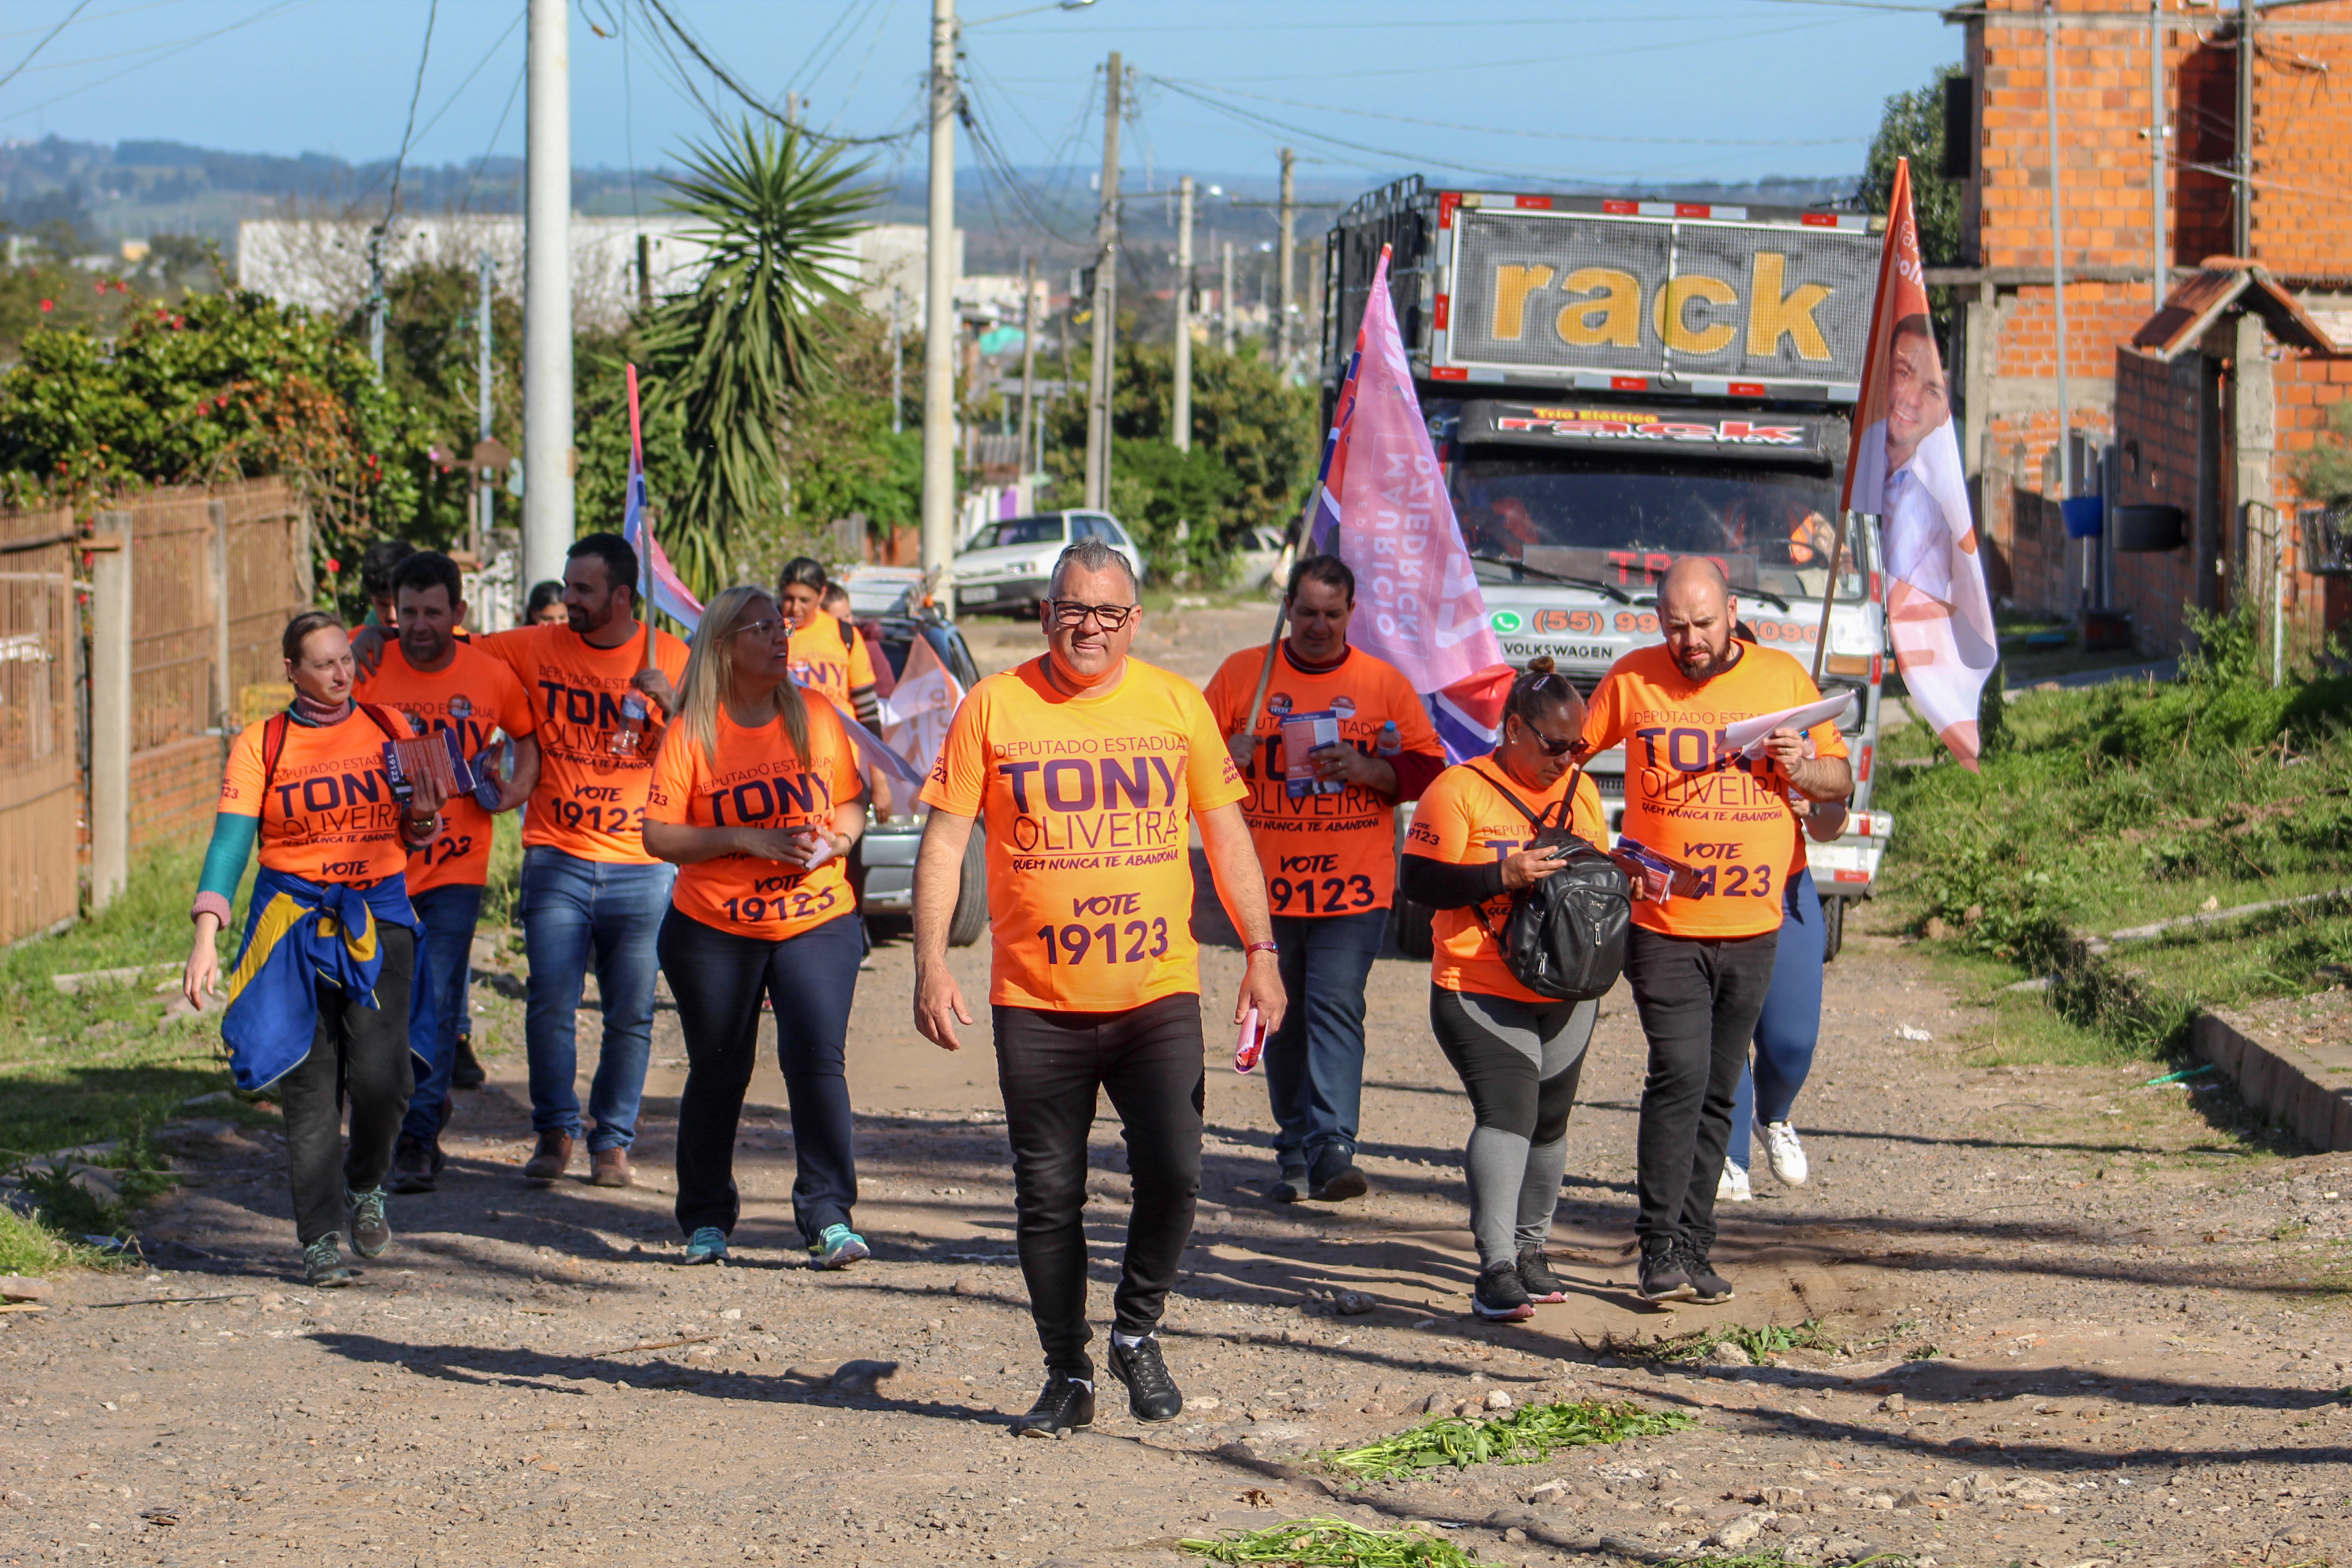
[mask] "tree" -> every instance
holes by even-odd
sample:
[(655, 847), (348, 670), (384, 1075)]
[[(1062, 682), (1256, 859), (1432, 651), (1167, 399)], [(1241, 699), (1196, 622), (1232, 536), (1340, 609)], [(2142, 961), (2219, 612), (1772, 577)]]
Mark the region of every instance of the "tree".
[(681, 482), (673, 486), (666, 547), (688, 584), (706, 595), (730, 579), (732, 537), (740, 531), (781, 523), (787, 510), (786, 421), (793, 401), (830, 388), (839, 339), (838, 319), (856, 308), (844, 279), (851, 274), (845, 246), (860, 217), (882, 199), (878, 188), (856, 184), (870, 165), (843, 163), (839, 143), (814, 148), (796, 128), (755, 127), (748, 121), (718, 144), (689, 143), (666, 205), (706, 221), (693, 235), (708, 247), (708, 268), (695, 289), (658, 304), (643, 326), (649, 411), (657, 417), (679, 416), (688, 436)]
[[(409, 517), (387, 520), (404, 540), (421, 548), (447, 549), (463, 543), (468, 532), (473, 482), (467, 460), (478, 436), (478, 355), (476, 318), (479, 303), (478, 277), (472, 268), (431, 261), (412, 265), (387, 279), (384, 383), (411, 434), (404, 456), (418, 501)], [(492, 432), (520, 450), (521, 310), (517, 300), (493, 296)], [(367, 341), (367, 314), (364, 306), (344, 320), (342, 336), (357, 352)]]
[(1881, 215), (1887, 211), (1897, 160), (1908, 157), (1912, 196), (1923, 263), (1928, 267), (1957, 265), (1963, 259), (1962, 207), (1963, 182), (1944, 178), (1944, 82), (1966, 75), (1966, 66), (1955, 64), (1939, 68), (1934, 79), (1918, 89), (1889, 96), (1867, 156), (1861, 195), (1869, 212)]

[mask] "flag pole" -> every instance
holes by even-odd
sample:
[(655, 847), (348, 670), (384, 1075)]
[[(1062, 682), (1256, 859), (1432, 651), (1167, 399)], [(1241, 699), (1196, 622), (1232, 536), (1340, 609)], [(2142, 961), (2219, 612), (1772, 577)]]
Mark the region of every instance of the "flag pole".
[[(1908, 158), (1898, 158), (1890, 189), (1885, 236), (1876, 278), (1864, 380), (1857, 404), (1857, 414), (1870, 405), (1871, 389), (1876, 377), (1887, 374), (1887, 367), (1880, 362), (1893, 294), (1901, 216), (1910, 208)], [(1825, 584), (1821, 621), (1812, 667), (1812, 679), (1818, 687), (1823, 670), (1837, 573), (1853, 514), (1852, 508), (1856, 459), (1851, 452), (1845, 466), (1829, 576)]]
[[(646, 625), (642, 669), (656, 668), (654, 624), (651, 594), (652, 524), (648, 507), (640, 508), (641, 533), (638, 553), (637, 611)], [(637, 369), (633, 363), (625, 365), (626, 387), (632, 448), (629, 485), (633, 493), (643, 485), (644, 459)], [(634, 493), (627, 499), (637, 500)]]
[(1825, 584), (1820, 625), (1817, 636), (1811, 675), (1817, 689), (1823, 674), (1827, 643), (1830, 632), (1831, 614), (1839, 568), (1848, 535), (1849, 525), (1855, 515), (1852, 512), (1841, 508), (1835, 529), (1829, 572)]

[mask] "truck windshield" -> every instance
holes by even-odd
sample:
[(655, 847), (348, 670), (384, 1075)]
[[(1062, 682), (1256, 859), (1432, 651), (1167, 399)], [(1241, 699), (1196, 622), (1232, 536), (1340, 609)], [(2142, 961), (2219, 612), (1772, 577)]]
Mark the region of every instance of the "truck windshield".
[[(1517, 577), (1508, 563), (1523, 563), (1528, 578), (1546, 576), (1603, 583), (1634, 595), (1651, 591), (1674, 560), (1691, 553), (1711, 557), (1722, 566), (1733, 586), (1788, 600), (1819, 599), (1826, 587), (1840, 489), (1833, 475), (1801, 470), (1730, 469), (1721, 463), (1612, 455), (1591, 460), (1475, 446), (1451, 467), (1450, 489), (1465, 541), (1485, 582)], [(1865, 589), (1851, 538), (1838, 574), (1837, 598), (1860, 600)]]

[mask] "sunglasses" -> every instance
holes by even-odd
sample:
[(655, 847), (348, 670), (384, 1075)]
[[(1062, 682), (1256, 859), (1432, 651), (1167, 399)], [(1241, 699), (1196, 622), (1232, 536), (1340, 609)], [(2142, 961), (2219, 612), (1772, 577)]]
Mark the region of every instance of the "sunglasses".
[(1140, 606), (1130, 605), (1091, 605), (1071, 600), (1050, 599), (1045, 601), (1051, 620), (1059, 627), (1073, 629), (1080, 627), (1089, 616), (1104, 630), (1113, 632), (1121, 629)]
[(1565, 755), (1582, 756), (1589, 749), (1588, 743), (1580, 736), (1558, 740), (1548, 736), (1522, 716), (1519, 721), (1529, 736), (1541, 747), (1548, 756), (1558, 758)]

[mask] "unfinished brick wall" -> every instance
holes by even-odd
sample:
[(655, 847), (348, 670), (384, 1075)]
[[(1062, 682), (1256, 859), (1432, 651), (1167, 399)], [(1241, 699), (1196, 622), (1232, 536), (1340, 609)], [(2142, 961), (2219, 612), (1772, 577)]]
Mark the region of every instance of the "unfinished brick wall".
[[(2199, 359), (2191, 354), (2171, 363), (2126, 346), (2115, 353), (2116, 414), (2119, 437), (2117, 504), (2168, 504), (2180, 507), (2188, 519), (2196, 516), (2199, 476)], [(2135, 636), (2142, 651), (2158, 658), (2179, 652), (2196, 584), (2190, 547), (2165, 552), (2116, 553), (2113, 564), (2114, 602), (2135, 611)]]

